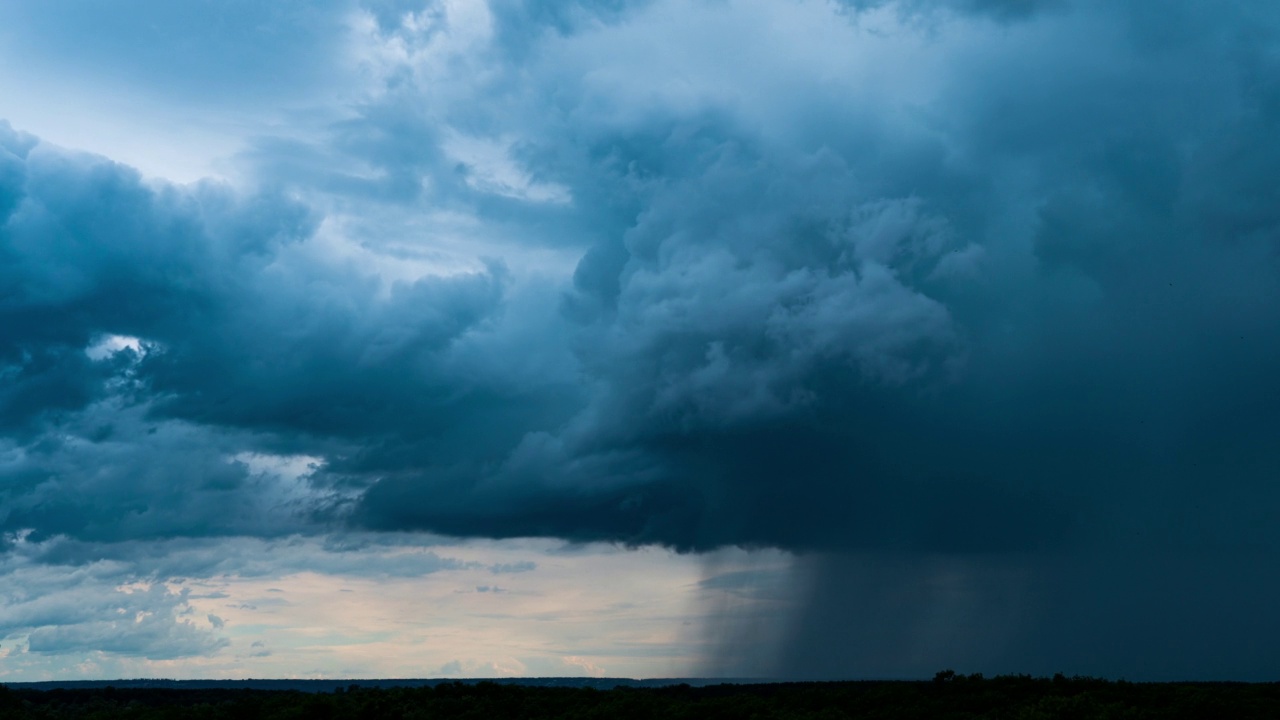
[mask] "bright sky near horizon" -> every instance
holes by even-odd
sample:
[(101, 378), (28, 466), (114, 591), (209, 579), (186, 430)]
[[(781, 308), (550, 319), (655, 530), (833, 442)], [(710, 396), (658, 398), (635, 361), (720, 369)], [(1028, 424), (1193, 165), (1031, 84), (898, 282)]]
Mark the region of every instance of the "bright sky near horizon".
[(493, 676), (506, 675), (925, 677), (936, 671), (1094, 674), (1135, 679), (1275, 679), (1280, 520), (1280, 195), (1280, 5), (1263, 0), (239, 0), (8, 0), (0, 5), (0, 679)]

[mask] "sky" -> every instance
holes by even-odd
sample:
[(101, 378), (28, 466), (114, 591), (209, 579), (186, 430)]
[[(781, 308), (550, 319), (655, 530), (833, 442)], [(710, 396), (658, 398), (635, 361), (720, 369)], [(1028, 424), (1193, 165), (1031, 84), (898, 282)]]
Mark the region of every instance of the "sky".
[(0, 681), (95, 678), (622, 676), (634, 677), (927, 678), (937, 671), (1088, 675), (1137, 680), (1278, 680), (1280, 645), (1280, 183), (1280, 6), (1269, 0), (225, 0), (8, 0), (0, 6)]

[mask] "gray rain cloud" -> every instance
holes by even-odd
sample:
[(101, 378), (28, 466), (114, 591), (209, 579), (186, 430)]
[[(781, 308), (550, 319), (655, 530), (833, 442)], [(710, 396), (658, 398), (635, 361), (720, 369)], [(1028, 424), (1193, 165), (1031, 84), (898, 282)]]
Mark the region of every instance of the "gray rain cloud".
[[(446, 3), (370, 3), (366, 71), (379, 86), (318, 138), (260, 137), (240, 160), (254, 173), (254, 189), (145, 180), (129, 168), (0, 127), (0, 528), (104, 543), (206, 535), (276, 537), (349, 528), (489, 537), (543, 536), (707, 550), (731, 544), (811, 553), (795, 627), (768, 673), (822, 676), (921, 674), (964, 662), (998, 670), (1259, 678), (1275, 658), (1221, 609), (1257, 616), (1280, 592), (1265, 562), (1280, 549), (1280, 378), (1280, 197), (1280, 11), (1267, 2), (728, 2), (503, 2), (476, 18)], [(425, 213), (449, 213), (482, 250), (468, 267), (398, 281), (324, 253), (338, 220), (373, 257), (419, 258), (448, 238), (393, 225)], [(110, 625), (32, 635), (32, 651), (108, 638)], [(308, 469), (283, 479), (254, 466), (252, 457), (310, 457)], [(568, 256), (573, 271), (557, 274), (537, 263)], [(1219, 646), (1229, 660), (1197, 662)], [(848, 642), (823, 648), (828, 629)], [(1183, 575), (1209, 583), (1186, 591)]]

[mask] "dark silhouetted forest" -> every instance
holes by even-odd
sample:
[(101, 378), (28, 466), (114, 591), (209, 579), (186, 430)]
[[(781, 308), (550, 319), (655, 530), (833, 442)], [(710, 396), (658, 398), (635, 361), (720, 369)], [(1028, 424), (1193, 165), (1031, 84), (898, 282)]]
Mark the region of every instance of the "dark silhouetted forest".
[(0, 687), (0, 718), (7, 720), (47, 719), (106, 720), (125, 718), (134, 720), (428, 720), (437, 718), (534, 720), (555, 718), (587, 720), (852, 719), (1007, 719), (1012, 720), (1185, 718), (1189, 720), (1280, 718), (1280, 683), (1126, 683), (1085, 678), (1005, 676), (987, 679), (944, 671), (932, 681), (788, 683), (600, 689), (518, 685), (488, 682), (439, 684), (433, 687), (337, 687), (327, 693), (221, 688), (189, 689), (151, 688), (35, 689)]

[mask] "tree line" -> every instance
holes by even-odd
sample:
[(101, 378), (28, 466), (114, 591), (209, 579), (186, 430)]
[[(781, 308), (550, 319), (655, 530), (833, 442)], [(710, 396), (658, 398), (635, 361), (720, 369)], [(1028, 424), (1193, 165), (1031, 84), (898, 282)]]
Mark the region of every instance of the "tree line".
[(353, 685), (324, 693), (220, 688), (199, 689), (113, 688), (38, 690), (0, 686), (0, 720), (546, 720), (902, 720), (1024, 720), (1268, 718), (1280, 718), (1280, 683), (1135, 683), (1087, 678), (965, 675), (943, 670), (930, 682), (815, 682), (599, 689), (514, 685), (489, 682), (440, 684), (433, 687), (364, 688)]

